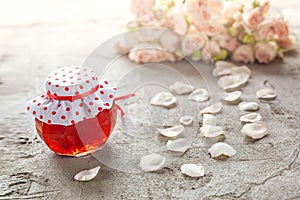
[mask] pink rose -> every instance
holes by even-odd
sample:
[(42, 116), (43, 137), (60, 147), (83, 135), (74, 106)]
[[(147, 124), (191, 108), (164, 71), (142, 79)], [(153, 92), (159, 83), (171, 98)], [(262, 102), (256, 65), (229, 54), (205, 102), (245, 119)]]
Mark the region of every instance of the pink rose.
[(155, 62), (155, 63), (159, 62), (168, 61), (175, 62), (177, 59), (176, 55), (173, 54), (168, 52), (161, 47), (161, 46), (157, 44), (144, 43), (136, 46), (132, 49), (130, 51), (128, 56), (130, 60), (131, 60), (137, 63), (151, 63)]
[(153, 8), (155, 4), (155, 0), (131, 0), (130, 9), (131, 13), (137, 16), (138, 17), (146, 15), (152, 12), (153, 12)]
[(218, 35), (214, 37), (213, 36), (213, 40), (215, 40), (220, 46), (220, 47), (224, 48), (230, 52), (232, 52), (236, 50), (239, 45), (239, 43), (236, 38), (234, 38), (230, 36), (227, 34), (222, 34)]
[(222, 53), (221, 49), (217, 42), (213, 41), (208, 41), (210, 42), (207, 42), (203, 50), (202, 51), (202, 56), (204, 60), (211, 60), (214, 56), (219, 55), (220, 55), (221, 57)]
[(164, 19), (161, 20), (157, 19), (157, 18), (154, 13), (148, 13), (148, 14), (138, 17), (138, 21), (141, 26), (146, 27), (165, 27), (165, 23)]
[(269, 11), (270, 5), (270, 1), (268, 0), (259, 0), (251, 1), (253, 0), (246, 2), (245, 0), (244, 4), (245, 3), (243, 7), (243, 11), (246, 12), (250, 12), (254, 9), (258, 8), (262, 13), (263, 15), (267, 13)]
[(181, 46), (183, 53), (186, 56), (191, 55), (194, 51), (202, 49), (206, 44), (208, 40), (207, 36), (204, 34), (196, 30), (195, 27), (191, 26), (190, 29), (189, 33), (185, 35), (182, 41)]
[(148, 27), (163, 27), (165, 24), (165, 20), (163, 19), (158, 19), (154, 12), (154, 10), (155, 0), (131, 0), (130, 9), (132, 14), (134, 14), (137, 18), (137, 20), (141, 26)]
[(272, 61), (276, 58), (277, 52), (274, 46), (267, 42), (258, 42), (260, 43), (256, 43), (255, 48), (254, 46), (255, 56), (259, 63), (266, 63), (266, 64), (271, 62)]
[(296, 50), (299, 46), (298, 40), (297, 40), (296, 36), (292, 35), (289, 35), (288, 38), (281, 40), (277, 41), (278, 46), (285, 51), (289, 51)]
[(232, 60), (243, 63), (253, 63), (255, 59), (254, 56), (254, 50), (252, 45), (246, 44), (248, 45), (242, 45), (237, 48), (233, 53), (232, 56)]
[(204, 22), (198, 25), (197, 28), (199, 32), (206, 34), (206, 35), (211, 37), (217, 35), (221, 34), (225, 31), (224, 27), (221, 23), (220, 21), (216, 20), (211, 20), (213, 21), (205, 22)]
[(236, 19), (236, 16), (240, 14), (240, 16), (242, 11), (243, 5), (242, 6), (241, 1), (237, 1), (239, 2), (229, 3), (225, 4), (225, 8), (223, 10), (223, 16), (226, 22), (226, 24), (231, 25), (233, 24)]
[(187, 32), (188, 26), (183, 10), (183, 6), (181, 4), (174, 7), (168, 12), (167, 17), (167, 21), (168, 27), (174, 30), (178, 33), (182, 35), (183, 35)]
[(209, 0), (206, 2), (207, 6), (208, 6), (212, 8), (217, 12), (221, 12), (223, 8), (223, 2), (220, 0)]
[(185, 5), (185, 9), (187, 13), (189, 12), (193, 13), (192, 12), (198, 11), (196, 10), (200, 8), (198, 7), (205, 6), (207, 4), (207, 0), (186, 0), (184, 4)]
[(189, 20), (197, 26), (201, 25), (204, 21), (208, 21), (212, 18), (213, 14), (211, 7), (207, 6), (207, 1), (203, 0), (187, 0), (184, 5), (185, 10), (185, 14), (186, 14)]
[(259, 6), (263, 14), (265, 14), (269, 11), (270, 7), (270, 0), (260, 0), (259, 2)]
[(275, 19), (276, 20), (268, 20), (262, 23), (257, 29), (255, 33), (255, 36), (257, 40), (273, 40), (271, 39), (278, 40), (284, 40), (288, 38), (289, 34), (289, 29), (287, 25), (284, 21)]
[(243, 21), (246, 26), (250, 28), (254, 28), (264, 20), (264, 15), (262, 11), (259, 7), (257, 7), (252, 10), (248, 12), (244, 12), (243, 15)]

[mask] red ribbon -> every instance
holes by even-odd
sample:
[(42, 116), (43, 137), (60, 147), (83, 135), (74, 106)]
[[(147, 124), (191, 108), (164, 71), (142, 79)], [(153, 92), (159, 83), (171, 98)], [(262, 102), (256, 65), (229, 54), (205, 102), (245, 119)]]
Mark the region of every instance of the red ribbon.
[(82, 94), (77, 95), (73, 96), (59, 96), (48, 93), (47, 92), (47, 97), (52, 98), (50, 99), (61, 100), (70, 101), (72, 102), (79, 99), (83, 99), (85, 97), (90, 95), (94, 93), (99, 89), (99, 85), (97, 85), (97, 86), (89, 91)]
[[(121, 100), (131, 97), (136, 95), (134, 93), (130, 93), (130, 94), (122, 96), (115, 98), (115, 101)], [(125, 114), (125, 113), (121, 107), (117, 104), (116, 105), (117, 108), (120, 112), (122, 118)]]
[[(89, 91), (82, 94), (77, 95), (73, 96), (59, 96), (48, 93), (47, 92), (47, 97), (52, 98), (50, 99), (61, 100), (70, 101), (72, 102), (79, 99), (83, 99), (85, 97), (90, 95), (94, 93), (99, 89), (99, 85), (97, 85), (97, 86)], [(135, 95), (134, 93), (130, 93), (130, 94), (118, 97), (114, 99), (116, 101), (125, 99), (131, 97)], [(123, 115), (125, 114), (121, 107), (117, 104), (116, 105), (117, 109), (121, 112), (121, 116), (125, 116)]]
[(115, 101), (121, 100), (131, 97), (136, 95), (134, 93), (130, 93), (130, 94), (118, 97), (115, 98)]

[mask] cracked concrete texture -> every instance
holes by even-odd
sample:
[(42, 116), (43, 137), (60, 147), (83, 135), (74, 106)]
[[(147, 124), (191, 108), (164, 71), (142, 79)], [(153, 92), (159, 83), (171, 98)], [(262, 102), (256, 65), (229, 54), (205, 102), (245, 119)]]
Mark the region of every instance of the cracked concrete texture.
[[(235, 156), (226, 160), (215, 160), (208, 157), (207, 153), (210, 143), (204, 140), (199, 134), (195, 135), (191, 148), (183, 155), (179, 159), (175, 159), (159, 172), (155, 173), (127, 173), (113, 169), (101, 163), (93, 156), (78, 158), (70, 158), (57, 156), (47, 149), (37, 136), (30, 118), (26, 115), (25, 106), (27, 100), (39, 94), (43, 89), (44, 80), (47, 74), (57, 67), (71, 64), (82, 64), (93, 50), (110, 36), (118, 32), (122, 19), (110, 19), (103, 21), (88, 21), (59, 24), (55, 23), (44, 23), (25, 26), (0, 26), (0, 149), (1, 153), (0, 172), (0, 199), (132, 199), (267, 199), (300, 199), (300, 159), (299, 155), (300, 141), (299, 126), (300, 110), (300, 85), (300, 68), (298, 52), (290, 54), (283, 61), (277, 60), (268, 66), (262, 65), (250, 65), (253, 75), (249, 83), (243, 90), (243, 100), (256, 100), (254, 92), (263, 87), (262, 83), (267, 80), (274, 86), (279, 98), (271, 102), (259, 101), (260, 107), (259, 113), (263, 115), (263, 119), (270, 127), (270, 135), (256, 142), (247, 141), (240, 133), (241, 125), (238, 120), (242, 113), (233, 105), (227, 105), (222, 113), (217, 116), (226, 130), (225, 142), (230, 144), (238, 151)], [(217, 85), (217, 78), (211, 76), (212, 66), (197, 63), (199, 70), (213, 93), (212, 102), (221, 100), (218, 95), (221, 91)], [(180, 174), (180, 166), (185, 163), (201, 163), (207, 172), (203, 178), (191, 179)], [(81, 183), (73, 181), (74, 174), (84, 169), (93, 167), (101, 164), (102, 169), (95, 179), (86, 183)], [(152, 110), (154, 114), (152, 123), (160, 125), (161, 113), (167, 119), (166, 123), (173, 124), (178, 120), (178, 110), (161, 111), (163, 110)], [(115, 64), (123, 70), (118, 71), (112, 70), (108, 72), (109, 78), (115, 81), (123, 74), (136, 66), (124, 58)], [(167, 64), (180, 72), (192, 82), (200, 85), (199, 80), (186, 63), (182, 62), (173, 65)], [(136, 162), (139, 158), (133, 148), (131, 154), (123, 154), (125, 159)], [(140, 103), (138, 100), (122, 106), (133, 114), (138, 111), (130, 108)], [(295, 8), (295, 1), (286, 1), (286, 10)], [(188, 113), (194, 112), (190, 102), (187, 107), (182, 106)], [(128, 128), (142, 130), (147, 126), (143, 123), (139, 128), (135, 125)], [(168, 83), (175, 79), (162, 74), (163, 79)], [(129, 139), (124, 136), (119, 145), (128, 144)], [(294, 29), (299, 33), (299, 25), (293, 22)], [(143, 74), (136, 73), (136, 79), (143, 79)], [(138, 122), (140, 123), (147, 121), (146, 117)], [(293, 7), (289, 7), (288, 2), (292, 2)], [(122, 85), (121, 91), (127, 86)], [(199, 125), (195, 124), (196, 132)], [(183, 97), (182, 102), (187, 102)], [(158, 143), (163, 144), (165, 140)]]

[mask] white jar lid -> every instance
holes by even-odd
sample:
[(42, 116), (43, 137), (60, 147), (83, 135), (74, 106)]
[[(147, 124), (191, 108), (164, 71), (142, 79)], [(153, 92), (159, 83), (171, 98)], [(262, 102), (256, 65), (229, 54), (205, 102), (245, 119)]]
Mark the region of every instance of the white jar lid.
[(93, 70), (88, 68), (76, 66), (70, 66), (72, 67), (67, 67), (56, 70), (54, 72), (50, 73), (46, 81), (46, 91), (41, 95), (28, 102), (27, 110), (33, 114), (36, 119), (49, 124), (66, 125), (64, 126), (72, 125), (81, 121), (95, 117), (97, 114), (105, 109), (110, 109), (114, 102), (116, 88), (109, 87), (109, 84), (107, 80), (99, 80)]

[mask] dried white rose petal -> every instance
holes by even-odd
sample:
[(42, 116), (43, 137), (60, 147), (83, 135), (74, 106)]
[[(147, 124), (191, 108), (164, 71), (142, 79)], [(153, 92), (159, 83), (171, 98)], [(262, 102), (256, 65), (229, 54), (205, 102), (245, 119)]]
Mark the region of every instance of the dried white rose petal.
[(216, 76), (220, 76), (227, 75), (231, 74), (231, 68), (235, 66), (233, 63), (225, 61), (217, 61), (215, 65), (215, 69), (213, 71), (213, 75)]
[(234, 156), (236, 154), (236, 150), (231, 146), (227, 144), (222, 142), (217, 142), (219, 143), (215, 143), (208, 151), (211, 156), (211, 157), (215, 158), (216, 157), (222, 156), (222, 155), (230, 157)]
[(182, 116), (180, 119), (180, 123), (186, 126), (188, 126), (192, 124), (194, 119), (194, 117), (192, 116)]
[(162, 169), (165, 163), (166, 159), (165, 157), (155, 153), (154, 154), (150, 154), (142, 157), (140, 161), (140, 166), (143, 171), (148, 172), (156, 171)]
[(259, 107), (258, 103), (254, 102), (242, 102), (238, 105), (239, 109), (239, 110), (244, 111), (256, 111), (260, 108)]
[(214, 115), (210, 114), (204, 114), (203, 117), (203, 125), (211, 125), (216, 126), (217, 124), (217, 119)]
[(175, 137), (182, 133), (183, 133), (184, 129), (185, 128), (181, 125), (177, 125), (179, 126), (170, 127), (172, 128), (161, 129), (157, 129), (161, 135), (162, 135), (166, 137)]
[(246, 66), (235, 66), (237, 67), (232, 67), (231, 70), (231, 74), (242, 74), (251, 76), (251, 70)]
[(219, 87), (226, 91), (230, 91), (238, 88), (242, 86), (249, 80), (250, 76), (247, 74), (232, 74), (234, 75), (229, 75), (221, 77), (218, 81), (218, 85), (221, 86)]
[(213, 71), (213, 75), (216, 76), (232, 75), (237, 74), (243, 74), (251, 76), (251, 70), (246, 66), (237, 66), (232, 63), (225, 61), (220, 61), (216, 63), (216, 67)]
[(264, 122), (260, 121), (256, 121), (258, 122), (251, 123), (244, 125), (241, 131), (244, 135), (254, 139), (259, 139), (267, 135), (268, 133), (268, 129), (267, 125)]
[(221, 112), (222, 108), (223, 107), (221, 102), (219, 102), (217, 103), (212, 105), (208, 107), (207, 107), (200, 111), (200, 114), (215, 114)]
[(150, 104), (154, 105), (161, 106), (168, 108), (170, 108), (176, 106), (176, 104), (177, 98), (173, 95), (171, 93), (165, 92), (161, 92), (152, 97), (151, 102), (150, 100)]
[(188, 142), (190, 141), (184, 138), (178, 138), (180, 139), (172, 140), (168, 140), (167, 145), (167, 149), (170, 151), (179, 152), (183, 153), (188, 150), (189, 146), (190, 146), (191, 142)]
[(260, 114), (258, 113), (250, 113), (245, 115), (244, 115), (240, 117), (240, 121), (243, 122), (247, 123), (252, 122), (250, 123), (258, 121), (262, 118)]
[(227, 102), (231, 103), (239, 101), (242, 94), (242, 92), (240, 91), (235, 91), (233, 92), (225, 93), (222, 97), (222, 99), (226, 101)]
[(78, 181), (88, 181), (94, 178), (95, 178), (98, 173), (100, 169), (100, 166), (87, 170), (84, 170), (78, 173), (74, 176), (74, 179)]
[(170, 86), (170, 90), (174, 92), (178, 95), (182, 95), (190, 93), (194, 90), (194, 87), (190, 85), (180, 82), (175, 82), (174, 84)]
[(256, 94), (257, 98), (267, 100), (272, 100), (276, 98), (277, 96), (276, 92), (274, 92), (276, 91), (270, 88), (265, 88), (263, 89), (262, 89), (256, 92)]
[(197, 89), (188, 96), (188, 99), (191, 100), (198, 102), (202, 102), (207, 101), (210, 97), (210, 96), (207, 90), (203, 88), (199, 88)]
[(181, 169), (181, 173), (186, 175), (190, 177), (198, 178), (199, 177), (203, 177), (205, 173), (204, 170), (204, 169), (201, 164), (186, 164), (182, 165), (180, 169)]
[(204, 137), (211, 138), (216, 137), (222, 135), (224, 135), (224, 130), (223, 132), (222, 127), (218, 126), (208, 125), (203, 125), (200, 129), (200, 130)]

